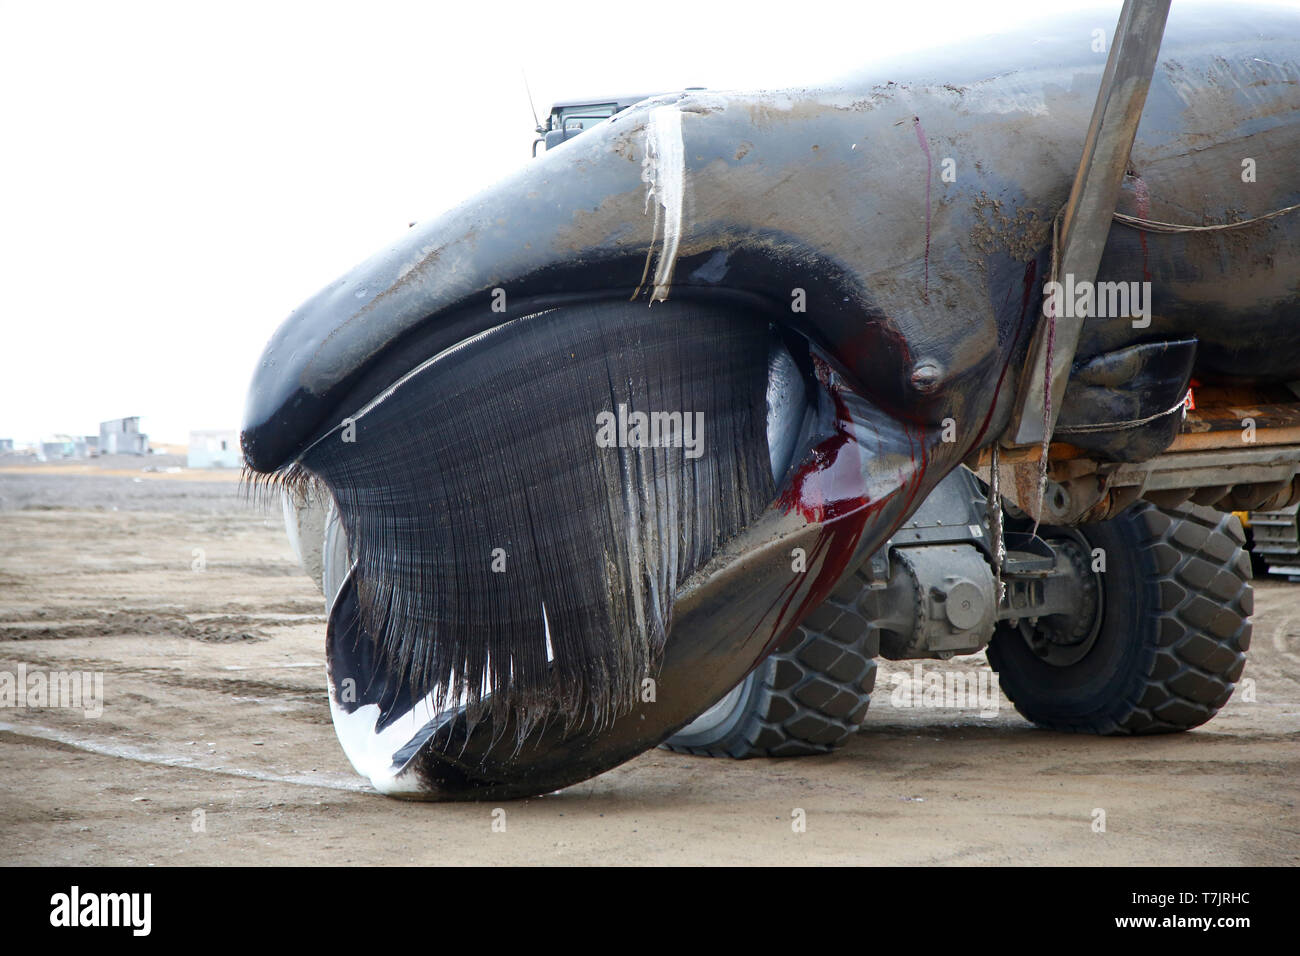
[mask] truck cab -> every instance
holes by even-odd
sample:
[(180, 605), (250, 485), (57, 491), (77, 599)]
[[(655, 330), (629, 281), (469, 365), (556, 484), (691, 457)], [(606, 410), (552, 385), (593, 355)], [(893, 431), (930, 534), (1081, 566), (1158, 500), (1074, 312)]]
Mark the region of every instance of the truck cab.
[(545, 123), (536, 127), (538, 136), (533, 145), (533, 155), (536, 156), (539, 144), (548, 150), (555, 147), (640, 101), (657, 94), (643, 94), (605, 98), (601, 100), (574, 100), (557, 102), (553, 105)]

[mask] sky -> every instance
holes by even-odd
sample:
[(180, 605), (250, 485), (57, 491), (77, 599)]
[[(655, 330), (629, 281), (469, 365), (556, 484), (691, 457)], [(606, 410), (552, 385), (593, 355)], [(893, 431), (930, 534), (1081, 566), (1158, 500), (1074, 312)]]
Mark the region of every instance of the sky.
[[(0, 436), (29, 442), (59, 434), (96, 434), (100, 420), (137, 414), (154, 441), (184, 443), (190, 429), (239, 427), (247, 385), (264, 343), (294, 307), (417, 221), (427, 220), (529, 161), (533, 124), (524, 77), (541, 116), (555, 99), (683, 88), (776, 88), (817, 82), (869, 63), (871, 58), (994, 31), (1004, 18), (1043, 17), (1043, 1), (720, 3), (594, 3), (238, 2), (0, 2)], [(1110, 33), (1121, 3), (1086, 3), (1113, 12), (1103, 25)]]

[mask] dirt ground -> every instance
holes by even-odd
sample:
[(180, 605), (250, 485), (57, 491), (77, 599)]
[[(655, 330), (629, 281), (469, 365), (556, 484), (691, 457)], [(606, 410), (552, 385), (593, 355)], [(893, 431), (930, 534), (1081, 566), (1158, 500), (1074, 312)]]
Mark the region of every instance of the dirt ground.
[[(1030, 727), (1004, 699), (991, 718), (973, 709), (907, 708), (890, 693), (912, 666), (883, 662), (882, 680), (862, 733), (837, 755), (789, 760), (718, 761), (653, 751), (593, 780), (542, 798), (495, 806), (402, 803), (377, 795), (352, 771), (334, 738), (325, 695), (322, 598), (295, 563), (277, 514), (249, 508), (232, 473), (143, 472), (140, 460), (99, 464), (0, 467), (0, 672), (97, 672), (103, 675), (102, 711), (34, 706), (0, 708), (0, 864), (473, 864), (477, 863), (1238, 864), (1300, 864), (1300, 586), (1270, 580), (1257, 584), (1255, 638), (1245, 676), (1254, 681), (1254, 701), (1239, 692), (1214, 721), (1192, 734), (1142, 739), (1104, 739), (1055, 734)], [(982, 660), (924, 663), (928, 670), (988, 670)]]

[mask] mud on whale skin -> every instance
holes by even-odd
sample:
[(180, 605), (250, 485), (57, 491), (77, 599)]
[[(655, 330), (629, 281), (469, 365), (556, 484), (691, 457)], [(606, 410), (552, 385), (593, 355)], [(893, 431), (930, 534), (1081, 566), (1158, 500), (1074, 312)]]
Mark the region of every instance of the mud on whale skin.
[[(287, 483), (318, 482), (337, 505), (356, 566), (331, 610), (329, 641), (336, 721), (349, 756), (382, 790), (432, 798), (522, 796), (578, 781), (656, 744), (730, 688), (856, 559), (872, 551), (950, 469), (1001, 432), (1040, 301), (1053, 217), (1069, 192), (1105, 59), (1087, 45), (1099, 17), (1070, 18), (817, 90), (673, 95), (648, 101), (544, 155), (503, 183), (406, 236), (313, 297), (274, 333), (251, 387), (242, 441), (250, 470)], [(1300, 202), (1300, 45), (1295, 14), (1237, 4), (1211, 8), (1179, 4), (1171, 15), (1119, 211), (1191, 224), (1245, 219)], [(1198, 377), (1286, 380), (1300, 373), (1300, 338), (1287, 333), (1297, 306), (1300, 236), (1294, 215), (1226, 234), (1156, 235), (1114, 226), (1098, 279), (1152, 282), (1153, 323), (1087, 322), (1079, 361), (1148, 342), (1193, 342)], [(692, 461), (673, 449), (598, 449), (593, 416), (622, 404), (648, 411), (706, 412), (705, 455)], [(797, 402), (768, 401), (772, 354), (797, 367)], [(816, 558), (806, 575), (794, 577), (788, 554), (797, 546)], [(1261, 173), (1252, 184), (1239, 176), (1244, 142)], [(506, 553), (506, 572), (489, 570), (495, 548)], [(1090, 408), (1064, 408), (1072, 422), (1087, 423)], [(957, 442), (938, 438), (946, 419), (956, 423)], [(941, 179), (944, 158), (955, 160), (956, 181)], [(776, 447), (793, 448), (789, 462), (773, 462)]]

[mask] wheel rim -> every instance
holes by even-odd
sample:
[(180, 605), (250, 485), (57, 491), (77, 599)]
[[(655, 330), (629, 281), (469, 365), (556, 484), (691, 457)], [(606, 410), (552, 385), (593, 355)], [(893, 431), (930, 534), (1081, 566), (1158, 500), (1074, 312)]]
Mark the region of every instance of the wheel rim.
[(1061, 528), (1049, 541), (1058, 554), (1071, 564), (1075, 572), (1074, 579), (1078, 585), (1072, 613), (1021, 619), (1016, 626), (1017, 631), (1037, 657), (1053, 666), (1066, 667), (1077, 663), (1086, 657), (1095, 644), (1104, 614), (1104, 593), (1100, 573), (1091, 569), (1091, 545), (1076, 531)]

